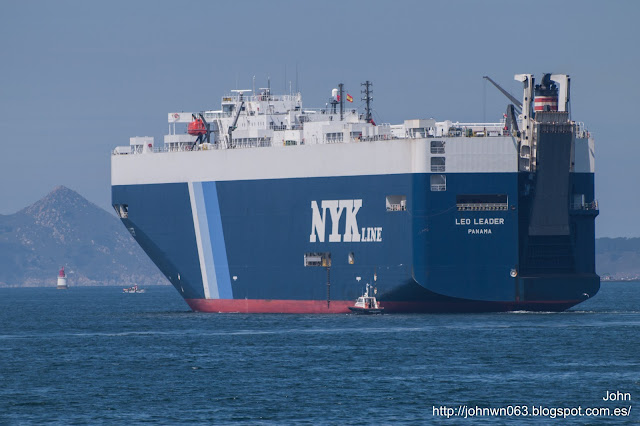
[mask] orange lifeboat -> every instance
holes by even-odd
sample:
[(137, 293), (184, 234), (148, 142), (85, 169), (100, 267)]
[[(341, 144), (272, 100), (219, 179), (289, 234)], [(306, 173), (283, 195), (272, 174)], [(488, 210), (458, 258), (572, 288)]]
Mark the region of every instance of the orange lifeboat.
[(204, 122), (201, 118), (197, 118), (199, 119), (196, 119), (190, 123), (188, 125), (187, 131), (189, 135), (199, 136), (203, 135), (207, 133), (206, 127)]

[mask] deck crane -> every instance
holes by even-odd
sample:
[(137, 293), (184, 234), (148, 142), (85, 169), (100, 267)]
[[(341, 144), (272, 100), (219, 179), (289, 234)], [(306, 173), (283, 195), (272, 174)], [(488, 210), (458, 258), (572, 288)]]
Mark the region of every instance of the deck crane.
[(241, 112), (244, 108), (245, 103), (244, 98), (244, 92), (248, 92), (252, 90), (231, 90), (239, 94), (240, 105), (236, 112), (234, 119), (232, 123), (228, 129), (228, 146), (233, 147), (233, 142), (232, 135), (233, 131), (237, 128), (237, 123)]
[(492, 84), (504, 95), (513, 103), (508, 105), (506, 115), (506, 125), (510, 133), (514, 132), (518, 133), (517, 116), (522, 113), (522, 102), (519, 101), (512, 95), (504, 89), (497, 83), (487, 76), (482, 77), (488, 81)]
[(519, 101), (512, 95), (504, 89), (497, 83), (487, 76), (482, 77), (487, 80), (491, 83), (504, 95), (510, 100), (519, 111), (518, 112), (520, 113), (522, 109), (522, 102)]

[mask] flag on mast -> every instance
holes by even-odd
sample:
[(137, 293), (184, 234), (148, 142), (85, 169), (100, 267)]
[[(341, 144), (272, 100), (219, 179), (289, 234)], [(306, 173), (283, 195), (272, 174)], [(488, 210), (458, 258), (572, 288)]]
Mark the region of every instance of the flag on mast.
[(349, 94), (347, 94), (346, 99), (349, 102), (353, 102), (353, 97)]

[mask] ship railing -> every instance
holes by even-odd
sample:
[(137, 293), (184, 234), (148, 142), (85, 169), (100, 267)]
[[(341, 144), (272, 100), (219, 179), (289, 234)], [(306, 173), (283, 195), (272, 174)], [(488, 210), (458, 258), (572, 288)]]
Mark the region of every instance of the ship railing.
[(125, 146), (118, 146), (112, 151), (112, 155), (118, 155), (139, 154), (149, 152), (147, 147), (146, 149), (144, 145), (129, 145)]
[(212, 111), (204, 111), (204, 116), (207, 121), (224, 118), (228, 118), (233, 116), (233, 112)]
[(599, 209), (598, 202), (597, 200), (593, 200), (595, 201), (584, 203), (571, 203), (571, 207), (570, 205), (571, 210), (588, 210), (590, 211)]
[(469, 127), (453, 128), (452, 126), (446, 134), (441, 135), (437, 135), (433, 132), (408, 132), (404, 138), (409, 139), (417, 139), (451, 137), (467, 137), (471, 138), (486, 137), (495, 137), (508, 136), (511, 134), (502, 127), (494, 128), (488, 128), (477, 131)]
[(373, 142), (378, 141), (393, 140), (400, 139), (390, 134), (385, 134), (383, 135), (364, 136), (352, 138), (351, 137), (350, 142)]
[(508, 133), (505, 129), (505, 123), (503, 121), (499, 123), (459, 123), (461, 122), (452, 123), (447, 133), (451, 137), (496, 137), (508, 135)]
[[(157, 153), (182, 152), (191, 152), (223, 149), (219, 143), (213, 143), (211, 144), (203, 145), (183, 144), (171, 146), (155, 147), (150, 152)], [(264, 139), (247, 141), (241, 140), (234, 140), (233, 144), (227, 149), (233, 149), (237, 148), (241, 149), (245, 148), (272, 147), (272, 141), (269, 137)], [(118, 150), (113, 150), (111, 155), (142, 154), (144, 153), (132, 150), (129, 152), (122, 152)]]
[(324, 142), (324, 143), (329, 144), (343, 143), (344, 141), (343, 137), (325, 137)]
[(575, 122), (575, 127), (576, 137), (579, 138), (589, 138), (591, 137), (590, 133), (586, 128), (585, 124), (582, 122)]
[(260, 93), (256, 94), (244, 94), (241, 96), (235, 93), (234, 94), (226, 95), (222, 96), (222, 103), (235, 102), (248, 101), (271, 102), (288, 101), (293, 102), (297, 101), (301, 99), (299, 93), (295, 94), (287, 95), (280, 95)]
[[(313, 108), (304, 108), (302, 114), (298, 114), (297, 117), (302, 123), (309, 122), (328, 121), (340, 122), (339, 117), (339, 112), (333, 112), (327, 109)], [(344, 120), (342, 121), (343, 127), (347, 126), (355, 122), (350, 120), (357, 119), (360, 124), (365, 123), (365, 115), (361, 113), (356, 109), (348, 110), (343, 112)], [(377, 127), (387, 127), (391, 125), (387, 123), (377, 124)], [(326, 116), (330, 116), (329, 120)]]
[(194, 150), (194, 143), (169, 143), (171, 144), (166, 144), (162, 147), (154, 148), (154, 152), (181, 152), (190, 151)]
[[(258, 94), (256, 95), (244, 96), (242, 99), (252, 101), (267, 101), (271, 102), (284, 101), (294, 102), (300, 99), (299, 94), (291, 95)], [(235, 100), (239, 100), (239, 96), (237, 95), (232, 96)]]
[(457, 127), (455, 128), (462, 127), (473, 128), (477, 129), (484, 128), (490, 129), (497, 128), (502, 128), (504, 125), (504, 121), (500, 122), (495, 122), (491, 123), (485, 122), (486, 123), (478, 122), (474, 123), (470, 122), (466, 123), (457, 122), (451, 123), (451, 127)]
[(112, 150), (112, 155), (127, 155), (132, 153), (132, 151), (131, 146), (127, 145), (128, 146), (118, 146)]
[(243, 140), (236, 140), (235, 138), (232, 144), (232, 148), (249, 148), (264, 147), (268, 147), (272, 146), (271, 138), (263, 138), (265, 139), (251, 140), (247, 141)]
[[(418, 132), (407, 132), (405, 136), (404, 135), (404, 139), (417, 139), (436, 138), (434, 134)], [(436, 136), (439, 138), (445, 137), (449, 137), (452, 135), (443, 135), (445, 136), (439, 135), (441, 136)]]
[(504, 211), (508, 210), (508, 204), (504, 203), (457, 203), (456, 206), (458, 211)]
[(302, 114), (307, 116), (310, 115), (328, 115), (332, 114), (329, 108), (312, 108), (304, 107), (302, 111)]
[(377, 135), (369, 136), (359, 136), (347, 137), (346, 140), (341, 132), (337, 136), (325, 137), (321, 143), (327, 144), (346, 143), (369, 142), (384, 141), (401, 139), (397, 137), (390, 134)]
[[(148, 152), (159, 153), (200, 151), (224, 149), (219, 141), (215, 143), (200, 145), (195, 145), (192, 143), (173, 143), (151, 148)], [(391, 134), (376, 135), (370, 136), (357, 136), (344, 138), (341, 133), (334, 137), (324, 138), (323, 140), (315, 143), (322, 144), (335, 144), (384, 141), (398, 140), (407, 138), (400, 138)], [(246, 138), (234, 139), (228, 149), (235, 149), (270, 147), (274, 145), (271, 137), (264, 138)], [(133, 149), (129, 146), (117, 147), (112, 151), (112, 155), (130, 155), (144, 154), (143, 149)], [(305, 145), (304, 140), (295, 145)], [(437, 171), (445, 171), (439, 166), (435, 167), (440, 167)]]

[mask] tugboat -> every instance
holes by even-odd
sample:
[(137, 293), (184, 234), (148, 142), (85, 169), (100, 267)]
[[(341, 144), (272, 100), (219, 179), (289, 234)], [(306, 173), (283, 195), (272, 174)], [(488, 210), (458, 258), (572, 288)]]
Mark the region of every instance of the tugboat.
[(133, 286), (128, 288), (123, 288), (123, 293), (145, 293), (145, 289), (140, 289), (137, 284)]
[(370, 293), (371, 285), (367, 283), (366, 286), (365, 292), (362, 296), (358, 297), (354, 306), (349, 306), (349, 308), (353, 313), (358, 314), (383, 314), (384, 308), (380, 307), (378, 302), (375, 296), (371, 296)]

